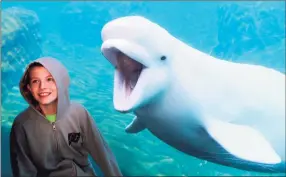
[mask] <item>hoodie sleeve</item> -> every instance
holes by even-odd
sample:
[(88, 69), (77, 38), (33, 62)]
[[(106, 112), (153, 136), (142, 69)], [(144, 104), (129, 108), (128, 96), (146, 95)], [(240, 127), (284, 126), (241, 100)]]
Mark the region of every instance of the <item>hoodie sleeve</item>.
[(19, 126), (13, 125), (11, 129), (10, 138), (10, 157), (12, 172), (14, 177), (25, 176), (30, 176), (32, 177), (37, 175), (37, 171), (36, 168), (30, 159), (27, 153), (27, 142), (25, 139), (25, 134), (21, 126), (17, 125)]
[(100, 168), (104, 175), (105, 176), (122, 176), (121, 172), (119, 168), (115, 157), (108, 145), (104, 139), (96, 125), (96, 124), (87, 110), (85, 110), (86, 116), (84, 117), (86, 117), (84, 125), (84, 145), (94, 160)]

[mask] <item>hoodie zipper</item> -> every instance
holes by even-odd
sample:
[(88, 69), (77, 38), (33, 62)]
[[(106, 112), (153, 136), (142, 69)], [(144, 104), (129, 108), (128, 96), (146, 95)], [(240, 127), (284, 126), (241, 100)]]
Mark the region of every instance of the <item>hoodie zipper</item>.
[(54, 149), (56, 149), (56, 153), (58, 153), (58, 141), (56, 131), (56, 127), (55, 122), (52, 122), (53, 133), (55, 138), (55, 142), (56, 140), (55, 144), (56, 148)]
[[(56, 142), (55, 143), (56, 148), (55, 149), (56, 153), (58, 153), (58, 141), (57, 137), (56, 130), (55, 122), (52, 122), (53, 134), (54, 137)], [(31, 108), (33, 109), (37, 112), (45, 119), (46, 119), (45, 115), (44, 117), (43, 114), (33, 107)]]

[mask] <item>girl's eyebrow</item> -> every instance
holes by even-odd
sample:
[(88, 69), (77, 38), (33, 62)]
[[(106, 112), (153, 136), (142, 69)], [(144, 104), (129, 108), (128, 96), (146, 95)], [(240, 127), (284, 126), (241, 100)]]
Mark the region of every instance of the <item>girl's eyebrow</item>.
[[(30, 78), (32, 79), (40, 79), (38, 77), (34, 76), (32, 77)], [(51, 77), (52, 77), (51, 73), (50, 75), (46, 76), (46, 78)]]
[(32, 79), (30, 80), (34, 79), (38, 79), (39, 78), (34, 76), (30, 78)]
[(47, 77), (52, 77), (51, 73), (50, 75), (46, 76)]

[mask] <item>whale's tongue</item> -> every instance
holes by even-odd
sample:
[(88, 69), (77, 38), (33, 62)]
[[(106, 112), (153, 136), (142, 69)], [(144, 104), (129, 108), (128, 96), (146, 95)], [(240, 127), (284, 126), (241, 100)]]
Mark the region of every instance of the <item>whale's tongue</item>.
[(137, 82), (143, 67), (144, 66), (140, 63), (130, 58), (126, 55), (121, 52), (120, 51), (117, 55), (117, 68), (123, 77), (123, 80), (125, 84), (126, 96), (129, 96), (134, 88)]

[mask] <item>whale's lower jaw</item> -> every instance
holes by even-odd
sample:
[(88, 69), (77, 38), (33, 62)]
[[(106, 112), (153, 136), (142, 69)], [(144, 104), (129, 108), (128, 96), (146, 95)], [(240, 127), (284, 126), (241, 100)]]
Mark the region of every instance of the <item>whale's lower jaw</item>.
[[(132, 112), (132, 108), (133, 108), (129, 103), (127, 98), (123, 99), (125, 98), (120, 98), (120, 95), (116, 95), (114, 94), (113, 100), (113, 104), (115, 111), (122, 113), (127, 113)], [(116, 92), (115, 90), (114, 92)]]

